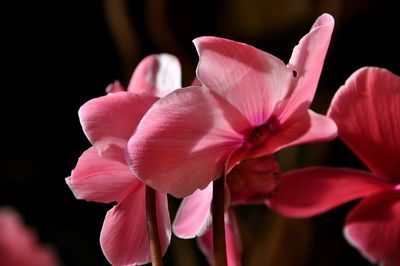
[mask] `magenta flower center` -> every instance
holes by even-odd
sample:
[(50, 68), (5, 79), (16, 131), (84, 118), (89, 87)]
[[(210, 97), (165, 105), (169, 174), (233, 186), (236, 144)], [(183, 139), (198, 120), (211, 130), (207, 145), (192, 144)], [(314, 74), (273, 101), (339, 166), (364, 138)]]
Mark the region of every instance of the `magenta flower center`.
[(271, 136), (276, 134), (280, 129), (280, 125), (279, 121), (275, 116), (271, 116), (267, 121), (267, 122), (253, 129), (250, 134), (246, 141), (246, 142), (250, 147), (254, 147), (259, 145), (263, 143)]

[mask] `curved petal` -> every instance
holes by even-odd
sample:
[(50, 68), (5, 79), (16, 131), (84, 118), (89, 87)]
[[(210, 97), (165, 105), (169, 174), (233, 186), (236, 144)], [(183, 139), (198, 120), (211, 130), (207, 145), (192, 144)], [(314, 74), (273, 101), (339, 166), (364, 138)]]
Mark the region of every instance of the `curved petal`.
[(212, 181), (205, 190), (197, 190), (192, 194), (185, 198), (183, 200), (179, 208), (174, 220), (173, 227), (173, 231), (175, 235), (181, 238), (193, 238), (197, 236), (203, 235), (208, 228), (211, 223), (211, 206), (213, 187)]
[(374, 195), (365, 199), (354, 208), (349, 214), (346, 220), (346, 225), (344, 229), (344, 233), (349, 243), (355, 247), (365, 256), (374, 262), (380, 261), (384, 265), (400, 265), (400, 257), (399, 253), (400, 241), (400, 191), (390, 190)]
[(275, 197), (268, 199), (266, 203), (274, 210), (281, 214), (292, 217), (310, 217), (327, 211), (337, 206), (358, 198), (365, 197), (387, 189), (391, 189), (391, 186), (378, 177), (370, 173), (348, 169), (340, 168), (333, 168), (311, 167), (292, 171), (281, 176), (280, 185), (277, 193)]
[(181, 82), (181, 69), (179, 61), (175, 56), (165, 53), (154, 55), (148, 56), (142, 60), (136, 68), (132, 76), (128, 87), (128, 91), (139, 93), (143, 93), (161, 98), (165, 96), (174, 90), (182, 87)]
[(84, 131), (87, 137), (97, 150), (101, 157), (116, 160), (125, 163), (124, 152), (125, 146), (129, 138), (132, 134), (144, 114), (157, 99), (155, 97), (126, 92), (120, 92), (118, 93), (113, 93), (97, 98), (91, 100), (85, 103), (79, 110), (79, 117)]
[[(130, 193), (123, 201), (111, 209), (106, 215), (100, 237), (101, 247), (105, 256), (111, 264), (116, 266), (137, 265), (145, 264), (151, 261), (147, 231), (146, 211), (145, 190), (145, 185), (141, 184), (134, 188)], [(161, 251), (164, 255), (169, 244), (171, 235), (170, 222), (166, 194), (156, 193), (156, 205), (158, 228)]]
[(271, 136), (262, 144), (258, 147), (254, 147), (250, 154), (247, 156), (252, 157), (258, 157), (276, 152), (286, 147), (307, 143), (333, 140), (337, 135), (337, 127), (333, 120), (328, 117), (318, 114), (310, 110), (301, 116), (293, 116), (283, 124), (277, 133)]
[(337, 92), (332, 101), (328, 115), (337, 123), (339, 131), (339, 136), (368, 166), (373, 171), (379, 175), (398, 182), (400, 181), (399, 175), (400, 141), (400, 125), (399, 121), (400, 113), (400, 77), (395, 75), (387, 70), (378, 68), (366, 67), (359, 70), (352, 74), (345, 84)]
[(9, 207), (2, 207), (0, 210), (0, 251), (1, 265), (8, 266), (16, 266), (20, 265), (29, 266), (55, 266), (60, 264), (54, 252), (50, 247), (42, 246), (37, 242), (37, 237), (32, 230), (24, 225), (22, 219), (16, 211)]
[(115, 81), (107, 86), (106, 91), (107, 95), (109, 93), (114, 93), (121, 92), (125, 91), (125, 89), (117, 79), (116, 81)]
[[(225, 215), (225, 232), (226, 246), (227, 262), (228, 266), (241, 266), (242, 248), (241, 239), (236, 219), (233, 211), (229, 210)], [(203, 254), (205, 255), (210, 265), (214, 265), (213, 250), (213, 231), (211, 227), (205, 234), (197, 239), (198, 245)]]
[(122, 164), (114, 161), (101, 158), (98, 154), (95, 148), (91, 147), (83, 153), (79, 159), (75, 168), (72, 172), (70, 176), (66, 178), (66, 182), (74, 194), (77, 199), (83, 199), (89, 201), (108, 203), (116, 201), (118, 202), (123, 199), (134, 185), (142, 182), (134, 176), (126, 164)]
[(243, 142), (243, 136), (242, 131), (250, 127), (246, 119), (233, 107), (221, 97), (210, 92), (207, 88), (195, 87), (189, 87), (175, 92), (160, 100), (147, 112), (127, 146), (127, 159), (131, 168), (135, 174), (147, 184), (159, 191), (172, 194), (177, 197), (183, 197), (191, 194), (197, 189), (205, 189), (209, 183), (223, 174), (224, 164), (229, 154)]
[(294, 49), (290, 60), (287, 67), (294, 71), (296, 77), (292, 81), (290, 94), (285, 109), (281, 115), (280, 119), (285, 120), (289, 117), (301, 106), (305, 107), (306, 110), (312, 101), (315, 93), (322, 69), (325, 58), (329, 45), (334, 26), (334, 20), (332, 16), (328, 14), (323, 14), (316, 20), (309, 33), (302, 38), (299, 43)]
[(254, 127), (263, 124), (271, 115), (276, 110), (278, 103), (282, 100), (288, 92), (290, 83), (293, 78), (292, 73), (281, 60), (267, 53), (245, 44), (225, 39), (214, 37), (203, 37), (193, 40), (199, 55), (199, 64), (197, 70), (197, 76), (202, 84), (226, 98), (230, 103), (241, 111)]

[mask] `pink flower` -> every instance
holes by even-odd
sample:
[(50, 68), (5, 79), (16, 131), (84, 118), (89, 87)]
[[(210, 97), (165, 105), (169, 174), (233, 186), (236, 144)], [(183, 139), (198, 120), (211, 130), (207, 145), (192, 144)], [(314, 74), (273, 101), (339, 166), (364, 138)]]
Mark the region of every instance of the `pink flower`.
[(308, 217), (319, 214), (346, 202), (359, 198), (365, 198), (348, 214), (345, 224), (344, 233), (348, 241), (354, 246), (366, 257), (373, 262), (379, 262), (383, 265), (400, 265), (400, 149), (400, 78), (387, 70), (370, 67), (366, 67), (355, 72), (337, 92), (332, 102), (328, 115), (337, 123), (339, 136), (361, 159), (372, 172), (367, 172), (349, 169), (322, 168), (318, 167), (296, 170), (282, 176), (279, 191), (276, 197), (269, 200), (268, 204), (275, 210), (283, 214), (293, 217)]
[(3, 266), (53, 266), (60, 265), (52, 249), (48, 247), (44, 247), (40, 246), (34, 233), (22, 223), (20, 216), (12, 208), (6, 208), (0, 208), (0, 264)]
[[(153, 103), (173, 90), (181, 86), (181, 75), (179, 62), (175, 57), (165, 54), (148, 56), (140, 63), (134, 72), (127, 91), (117, 81), (107, 88), (108, 95), (90, 100), (80, 108), (79, 115), (83, 130), (93, 146), (83, 153), (70, 177), (65, 179), (76, 198), (105, 203), (118, 202), (106, 215), (100, 238), (101, 247), (106, 257), (112, 265), (138, 265), (150, 262), (149, 243), (146, 226), (145, 185), (129, 170), (124, 156), (126, 143), (143, 116)], [(156, 206), (161, 249), (164, 255), (169, 244), (171, 235), (170, 222), (166, 194), (156, 192)]]
[(175, 91), (153, 105), (143, 118), (134, 135), (130, 138), (127, 148), (127, 159), (133, 172), (148, 185), (159, 191), (182, 197), (188, 196), (197, 189), (204, 189), (214, 180), (228, 173), (241, 159), (259, 157), (273, 153), (285, 147), (308, 142), (327, 140), (336, 137), (336, 126), (331, 119), (308, 110), (315, 92), (334, 25), (333, 17), (325, 13), (315, 22), (310, 31), (295, 48), (288, 65), (274, 56), (242, 43), (214, 37), (202, 37), (194, 40), (200, 59), (197, 71), (197, 78), (204, 87), (191, 87)]

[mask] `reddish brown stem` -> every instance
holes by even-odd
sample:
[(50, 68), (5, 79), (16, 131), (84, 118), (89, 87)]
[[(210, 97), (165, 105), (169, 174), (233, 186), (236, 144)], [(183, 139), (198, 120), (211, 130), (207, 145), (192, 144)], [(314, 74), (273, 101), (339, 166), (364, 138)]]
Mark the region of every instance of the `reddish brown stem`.
[(215, 266), (227, 266), (226, 246), (225, 237), (224, 211), (224, 175), (213, 182), (213, 191), (212, 208), (213, 230), (213, 250), (214, 254)]
[(157, 224), (156, 205), (156, 197), (155, 190), (147, 186), (146, 187), (146, 209), (147, 229), (150, 247), (151, 259), (153, 266), (162, 266), (163, 264), (162, 259), (162, 255), (160, 246), (159, 235)]

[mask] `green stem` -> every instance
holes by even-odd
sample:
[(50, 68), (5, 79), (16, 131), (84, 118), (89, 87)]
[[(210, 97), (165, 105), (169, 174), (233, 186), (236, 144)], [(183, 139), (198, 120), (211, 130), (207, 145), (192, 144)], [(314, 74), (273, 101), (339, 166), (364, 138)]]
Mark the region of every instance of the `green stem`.
[(152, 265), (155, 266), (162, 266), (163, 264), (162, 259), (162, 255), (160, 245), (158, 228), (157, 223), (156, 206), (155, 202), (156, 198), (155, 190), (150, 187), (146, 186), (146, 209), (147, 227), (150, 249)]
[(225, 182), (224, 179), (224, 175), (213, 182), (213, 191), (212, 208), (213, 230), (213, 250), (214, 254), (215, 266), (226, 266), (227, 264), (226, 248), (225, 235), (224, 210), (224, 186)]

